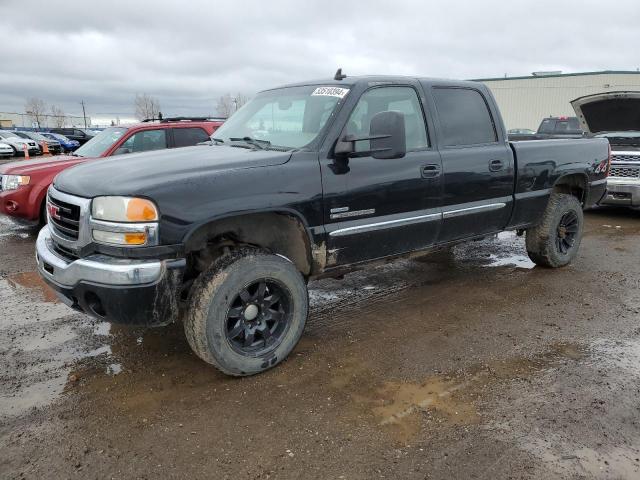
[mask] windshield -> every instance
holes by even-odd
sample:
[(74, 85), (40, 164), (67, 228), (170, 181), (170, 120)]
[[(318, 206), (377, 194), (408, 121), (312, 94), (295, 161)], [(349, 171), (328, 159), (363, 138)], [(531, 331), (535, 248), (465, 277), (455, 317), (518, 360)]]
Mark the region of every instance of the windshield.
[(0, 138), (20, 138), (14, 132), (4, 131), (0, 131)]
[(79, 148), (73, 153), (76, 155), (86, 157), (98, 157), (105, 153), (114, 143), (122, 137), (127, 130), (126, 128), (118, 127), (110, 127), (101, 132)]
[(21, 138), (30, 139), (31, 137), (25, 133), (15, 131), (17, 132), (12, 132), (15, 137)]
[(237, 112), (216, 131), (213, 136), (215, 141), (222, 140), (225, 144), (242, 142), (246, 145), (260, 144), (261, 148), (272, 149), (296, 149), (306, 146), (316, 139), (340, 101), (345, 97), (349, 90), (341, 87), (302, 86), (284, 88), (260, 93)]
[(34, 132), (29, 132), (31, 133), (27, 135), (32, 139), (39, 140), (48, 140), (44, 136), (38, 133)]

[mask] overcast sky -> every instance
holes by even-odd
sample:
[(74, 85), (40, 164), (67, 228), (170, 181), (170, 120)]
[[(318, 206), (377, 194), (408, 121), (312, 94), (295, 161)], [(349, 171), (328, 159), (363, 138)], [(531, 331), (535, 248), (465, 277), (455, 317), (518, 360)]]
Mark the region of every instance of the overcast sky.
[(84, 100), (90, 117), (132, 117), (134, 94), (145, 92), (158, 98), (164, 115), (214, 114), (217, 97), (227, 92), (251, 95), (262, 89), (298, 80), (332, 77), (338, 66), (348, 74), (396, 74), (460, 78), (471, 78), (526, 75), (538, 70), (560, 70), (567, 72), (602, 70), (636, 70), (640, 65), (640, 5), (637, 0), (591, 1), (508, 1), (482, 0), (430, 2), (426, 1), (322, 1), (300, 0), (236, 1), (91, 0), (0, 0), (0, 31), (4, 40), (0, 52), (0, 111), (23, 112), (26, 98), (34, 96), (61, 107), (69, 114), (81, 114), (80, 100)]

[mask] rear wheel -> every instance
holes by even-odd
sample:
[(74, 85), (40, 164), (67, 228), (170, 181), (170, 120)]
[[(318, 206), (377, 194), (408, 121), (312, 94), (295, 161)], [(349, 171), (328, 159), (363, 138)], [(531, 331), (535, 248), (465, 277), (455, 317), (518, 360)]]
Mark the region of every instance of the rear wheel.
[(304, 279), (293, 264), (282, 257), (251, 248), (243, 248), (217, 260), (194, 283), (189, 300), (189, 309), (184, 320), (186, 337), (193, 351), (202, 359), (229, 375), (242, 376), (259, 373), (276, 365), (287, 357), (301, 337), (306, 321), (308, 310), (308, 295)]
[(528, 230), (526, 236), (526, 246), (529, 257), (538, 265), (553, 268), (561, 267), (570, 263), (576, 256), (582, 239), (584, 219), (582, 207), (577, 198), (572, 195), (559, 193), (552, 193), (540, 224)]

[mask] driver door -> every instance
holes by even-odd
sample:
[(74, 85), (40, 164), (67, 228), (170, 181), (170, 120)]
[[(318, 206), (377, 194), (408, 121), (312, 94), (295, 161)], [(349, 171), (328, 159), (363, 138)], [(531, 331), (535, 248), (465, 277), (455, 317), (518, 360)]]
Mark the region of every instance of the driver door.
[[(329, 158), (321, 162), (324, 197), (324, 221), (327, 235), (328, 266), (338, 266), (417, 250), (433, 244), (437, 237), (441, 222), (440, 198), (441, 184), (441, 157), (429, 140), (419, 85), (376, 86), (365, 91), (354, 108), (340, 136), (348, 135), (369, 136), (371, 119), (380, 112), (397, 111), (404, 115), (407, 152), (404, 157), (393, 159), (378, 159), (368, 156), (340, 160)], [(356, 151), (370, 151), (369, 141), (356, 142)]]

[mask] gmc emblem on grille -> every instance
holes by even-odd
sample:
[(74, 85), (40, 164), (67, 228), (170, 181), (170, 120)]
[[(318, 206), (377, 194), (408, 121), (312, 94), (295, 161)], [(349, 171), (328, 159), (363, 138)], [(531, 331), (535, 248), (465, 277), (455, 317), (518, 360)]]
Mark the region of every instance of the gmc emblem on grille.
[(47, 209), (50, 217), (51, 217), (57, 220), (60, 220), (59, 208), (57, 206), (53, 205), (50, 203), (47, 204)]

